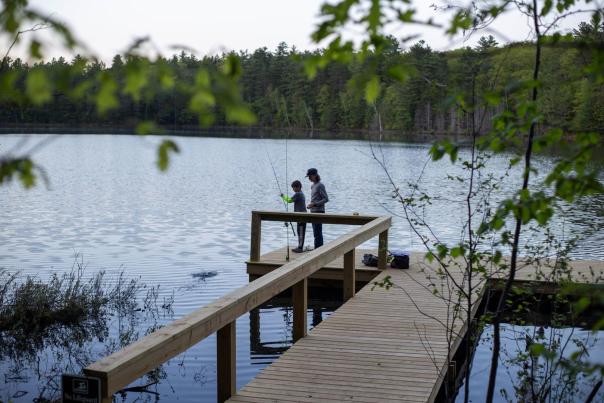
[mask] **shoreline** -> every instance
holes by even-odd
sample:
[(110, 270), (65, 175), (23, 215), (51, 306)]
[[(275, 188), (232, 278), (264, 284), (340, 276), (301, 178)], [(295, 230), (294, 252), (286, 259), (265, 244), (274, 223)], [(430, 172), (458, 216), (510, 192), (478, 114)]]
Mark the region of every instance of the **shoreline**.
[[(321, 130), (313, 130), (302, 128), (293, 128), (289, 129), (252, 126), (248, 127), (234, 126), (221, 126), (206, 128), (195, 126), (181, 126), (177, 127), (162, 127), (160, 132), (147, 134), (155, 136), (200, 137), (267, 139), (285, 139), (332, 140), (357, 140), (391, 142), (429, 142), (441, 139), (453, 139), (460, 142), (465, 138), (470, 141), (469, 137), (460, 133), (437, 133), (433, 132), (419, 133), (412, 133), (401, 131), (385, 130), (381, 133), (375, 130), (357, 129), (344, 130), (340, 129), (331, 131)], [(5, 134), (60, 134), (75, 135), (79, 134), (118, 135), (137, 135), (135, 127), (130, 126), (110, 125), (104, 126), (94, 125), (88, 126), (78, 125), (74, 126), (57, 125), (33, 124), (31, 125), (6, 125), (0, 126), (0, 135)]]

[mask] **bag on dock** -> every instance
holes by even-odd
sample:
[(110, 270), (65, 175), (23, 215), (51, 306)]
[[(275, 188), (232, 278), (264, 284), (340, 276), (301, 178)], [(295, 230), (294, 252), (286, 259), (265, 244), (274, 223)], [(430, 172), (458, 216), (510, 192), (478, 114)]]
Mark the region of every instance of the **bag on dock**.
[(378, 257), (372, 254), (364, 254), (363, 257), (362, 261), (365, 266), (376, 267), (378, 266)]
[(401, 250), (391, 250), (390, 253), (392, 257), (391, 264), (391, 268), (404, 269), (409, 269), (410, 256), (409, 253), (405, 252)]

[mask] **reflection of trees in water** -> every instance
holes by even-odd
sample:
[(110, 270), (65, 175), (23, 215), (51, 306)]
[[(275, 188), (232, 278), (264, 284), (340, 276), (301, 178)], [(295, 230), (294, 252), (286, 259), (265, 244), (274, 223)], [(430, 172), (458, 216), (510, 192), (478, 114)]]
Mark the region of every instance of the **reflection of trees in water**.
[[(4, 375), (3, 383), (0, 387), (0, 402), (4, 399), (45, 402), (58, 400), (60, 394), (60, 378), (63, 373), (81, 373), (81, 369), (93, 362), (120, 349), (161, 327), (161, 323), (171, 320), (173, 297), (161, 297), (159, 287), (149, 287), (136, 280), (127, 279), (123, 273), (110, 281), (101, 272), (86, 281), (76, 266), (76, 272), (68, 274), (54, 282), (37, 280), (29, 283), (28, 287), (59, 301), (48, 306), (47, 312), (23, 301), (16, 311), (6, 303), (14, 304), (15, 300), (0, 295), (0, 370)], [(291, 345), (291, 298), (283, 294), (250, 313), (251, 364), (270, 363)], [(119, 401), (155, 402), (168, 394), (177, 392), (168, 375), (190, 379), (189, 386), (198, 385), (202, 388), (214, 375), (208, 371), (207, 363), (191, 364), (186, 353), (148, 373), (133, 386), (127, 387), (114, 396)], [(341, 289), (317, 291), (310, 288), (309, 293), (309, 315), (312, 311), (312, 327), (318, 325), (327, 313), (331, 312), (341, 305)], [(261, 338), (261, 318), (274, 322), (277, 314), (277, 334), (264, 335), (268, 340)], [(15, 278), (12, 284), (12, 295), (24, 291), (22, 287), (27, 279)], [(23, 320), (9, 328), (3, 318), (27, 315), (30, 320)], [(64, 306), (77, 300), (81, 305), (73, 304), (71, 314), (67, 315)], [(85, 293), (87, 298), (78, 300)], [(0, 271), (0, 275), (8, 274)]]
[[(266, 365), (271, 363), (290, 347), (292, 343), (292, 304), (291, 297), (284, 296), (280, 296), (272, 299), (258, 308), (254, 309), (249, 312), (250, 322), (250, 357), (252, 365)], [(310, 289), (309, 292), (315, 292), (315, 298), (310, 297), (308, 301), (308, 308), (312, 313), (311, 327), (317, 326), (323, 319), (323, 313), (328, 313), (332, 312), (342, 304), (342, 299), (333, 299), (334, 289)], [(278, 340), (262, 340), (261, 329), (262, 328), (261, 319), (263, 315), (263, 311), (275, 309), (276, 308), (282, 310), (284, 322), (282, 332), (283, 336)], [(336, 289), (336, 294), (342, 294), (342, 289)]]
[[(1, 392), (9, 399), (23, 399), (41, 402), (57, 400), (60, 396), (60, 381), (62, 373), (81, 373), (82, 368), (102, 357), (118, 350), (160, 327), (160, 321), (170, 319), (172, 315), (173, 296), (160, 300), (159, 287), (149, 287), (134, 279), (127, 279), (122, 271), (113, 281), (108, 281), (102, 271), (86, 281), (83, 277), (83, 264), (77, 261), (72, 272), (61, 275), (54, 275), (47, 281), (29, 277), (22, 279), (5, 271), (0, 271), (1, 284), (0, 295), (0, 367), (4, 373), (5, 390)], [(165, 370), (161, 367), (145, 375), (145, 385), (153, 385), (166, 378)]]
[[(500, 364), (508, 375), (509, 387), (502, 387), (499, 392), (505, 401), (541, 402), (562, 402), (587, 401), (588, 395), (592, 392), (601, 398), (598, 381), (601, 380), (601, 366), (599, 358), (592, 356), (598, 343), (598, 334), (590, 331), (601, 317), (602, 306), (592, 306), (586, 311), (577, 310), (577, 301), (575, 297), (561, 292), (554, 294), (541, 294), (518, 288), (515, 291), (513, 307), (504, 318), (505, 323), (502, 328), (502, 339), (506, 341), (502, 347), (504, 361)], [(491, 330), (489, 328), (481, 338), (481, 344), (490, 345)]]

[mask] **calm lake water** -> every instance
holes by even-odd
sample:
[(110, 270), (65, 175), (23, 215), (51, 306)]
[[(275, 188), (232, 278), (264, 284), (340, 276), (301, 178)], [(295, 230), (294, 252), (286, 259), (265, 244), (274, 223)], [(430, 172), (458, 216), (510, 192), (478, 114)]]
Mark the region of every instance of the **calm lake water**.
[[(308, 198), (309, 186), (304, 177), (307, 167), (318, 167), (330, 197), (328, 212), (372, 214), (403, 213), (391, 195), (392, 187), (380, 167), (370, 156), (370, 143), (357, 141), (320, 141), (290, 140), (287, 144), (287, 179), (286, 176), (286, 143), (282, 140), (195, 138), (175, 138), (181, 149), (165, 174), (155, 169), (156, 137), (100, 135), (67, 135), (54, 138), (34, 156), (50, 177), (50, 184), (25, 191), (16, 183), (0, 188), (0, 267), (43, 278), (71, 270), (76, 255), (85, 265), (88, 276), (105, 269), (110, 279), (122, 270), (130, 278), (138, 278), (150, 287), (159, 285), (158, 301), (174, 298), (172, 311), (136, 322), (132, 328), (141, 335), (151, 326), (172, 321), (248, 282), (244, 264), (249, 252), (250, 210), (282, 210), (278, 188), (290, 190), (285, 184), (300, 178)], [(396, 182), (402, 186), (423, 174), (422, 185), (438, 197), (425, 213), (441, 240), (459, 240), (464, 190), (445, 176), (462, 172), (447, 161), (428, 164), (428, 144), (386, 144), (380, 150)], [(215, 341), (214, 335), (162, 366), (161, 381), (147, 388), (151, 393), (127, 393), (123, 400), (214, 401), (216, 388)], [(255, 315), (243, 315), (237, 322), (238, 386), (243, 386), (290, 344), (291, 314), (287, 301), (274, 301)], [(39, 396), (56, 397), (56, 376), (62, 371), (77, 372), (83, 364), (76, 357), (61, 369), (54, 368), (51, 363), (66, 358), (49, 346), (40, 352), (36, 362), (17, 362), (0, 357), (0, 400), (29, 401)], [(604, 260), (603, 199), (591, 198), (565, 209), (566, 214), (555, 223), (555, 230), (564, 236), (583, 235), (573, 256)], [(423, 250), (403, 219), (395, 217), (389, 246), (411, 250)], [(263, 224), (263, 252), (286, 245), (286, 236), (282, 224)], [(337, 307), (337, 301), (314, 304), (309, 311), (309, 323), (317, 323)], [(20, 144), (21, 136), (0, 135), (0, 155)], [(326, 243), (350, 229), (342, 226), (325, 226)], [(492, 159), (494, 173), (504, 172), (508, 158), (503, 154)], [(104, 350), (95, 338), (87, 342), (92, 358), (97, 358)], [(536, 167), (542, 171), (553, 163), (552, 157), (536, 157)], [(49, 138), (42, 135), (30, 137), (23, 150)], [(278, 187), (269, 160), (273, 162), (280, 183)], [(505, 188), (514, 189), (516, 178), (509, 179)], [(493, 196), (497, 200), (509, 195), (503, 191)], [(525, 238), (530, 242), (538, 241), (539, 235)], [(123, 324), (112, 323), (114, 330)]]

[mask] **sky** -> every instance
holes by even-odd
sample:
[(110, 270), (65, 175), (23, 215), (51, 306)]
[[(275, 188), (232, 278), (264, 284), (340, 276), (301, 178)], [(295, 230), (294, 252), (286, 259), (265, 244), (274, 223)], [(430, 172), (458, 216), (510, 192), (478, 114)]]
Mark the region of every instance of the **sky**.
[[(283, 41), (301, 50), (318, 48), (309, 38), (318, 21), (318, 14), (322, 0), (173, 0), (31, 0), (29, 5), (67, 23), (74, 33), (87, 44), (92, 52), (108, 62), (114, 54), (124, 51), (137, 38), (150, 36), (156, 49), (166, 56), (177, 52), (172, 46), (186, 46), (200, 55), (221, 53), (230, 50), (253, 50), (260, 47), (274, 48)], [(439, 30), (415, 26), (404, 30), (399, 29), (391, 31), (397, 38), (418, 33), (433, 49), (444, 50), (474, 44), (480, 36), (448, 38)], [(531, 32), (526, 18), (517, 13), (507, 13), (493, 27), (493, 34), (500, 43), (531, 39)], [(416, 1), (419, 16), (425, 17), (446, 18), (440, 13), (436, 13), (431, 6), (436, 0)], [(68, 56), (60, 47), (49, 46), (45, 58)], [(578, 15), (570, 18), (562, 28), (569, 29), (577, 25), (579, 21), (586, 19), (586, 15)], [(39, 31), (35, 35), (50, 42), (46, 31)], [(22, 50), (17, 48), (14, 55), (19, 57)], [(506, 32), (506, 37), (500, 36), (497, 32)]]

